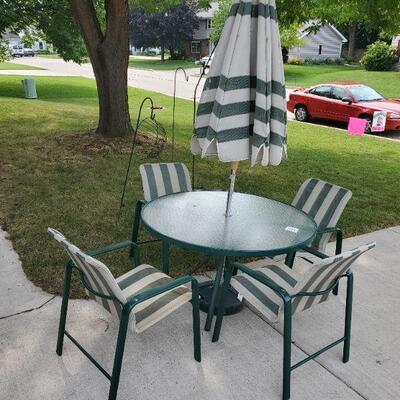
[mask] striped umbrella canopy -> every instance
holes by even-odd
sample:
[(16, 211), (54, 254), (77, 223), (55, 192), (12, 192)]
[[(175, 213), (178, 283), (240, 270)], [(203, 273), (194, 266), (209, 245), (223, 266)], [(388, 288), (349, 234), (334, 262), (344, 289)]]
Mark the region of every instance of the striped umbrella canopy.
[(250, 159), (252, 167), (259, 163), (264, 166), (269, 165), (278, 165), (287, 158), (287, 119), (283, 63), (275, 0), (235, 0), (231, 8), (230, 15), (225, 25), (214, 55), (197, 110), (194, 133), (191, 146), (193, 155), (216, 156), (223, 162), (236, 162)]

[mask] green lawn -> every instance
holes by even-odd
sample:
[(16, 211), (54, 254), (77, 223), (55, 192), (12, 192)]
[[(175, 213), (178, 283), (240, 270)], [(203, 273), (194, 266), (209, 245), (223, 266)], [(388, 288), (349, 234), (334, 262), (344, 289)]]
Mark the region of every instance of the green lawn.
[(369, 85), (386, 96), (400, 98), (400, 72), (375, 72), (367, 71), (359, 67), (339, 65), (323, 65), (319, 66), (307, 65), (285, 65), (285, 69), (286, 83), (288, 87), (299, 87), (338, 81), (357, 81)]
[(46, 58), (57, 59), (61, 59), (61, 57), (57, 54), (43, 54), (37, 53), (36, 52), (35, 57)]
[(194, 61), (190, 60), (166, 60), (162, 62), (159, 57), (154, 57), (154, 59), (150, 58), (141, 58), (131, 57), (129, 63), (129, 67), (139, 68), (143, 69), (166, 70), (174, 70), (179, 67), (188, 68), (195, 68), (196, 66)]
[[(93, 133), (97, 120), (97, 98), (94, 80), (79, 78), (37, 77), (37, 89), (40, 100), (24, 100), (19, 76), (0, 76), (0, 221), (8, 229), (27, 275), (35, 284), (52, 293), (61, 293), (65, 256), (60, 247), (45, 231), (48, 226), (58, 229), (84, 250), (129, 238), (135, 201), (143, 197), (138, 170), (139, 164), (147, 161), (170, 160), (170, 148), (166, 149), (160, 159), (149, 159), (143, 154), (148, 148), (147, 140), (138, 148), (131, 174), (126, 205), (119, 220), (117, 214), (130, 146), (130, 138), (111, 141), (97, 136)], [(299, 186), (305, 179), (312, 176), (331, 181), (349, 188), (353, 191), (353, 196), (340, 222), (347, 236), (363, 233), (400, 224), (400, 204), (398, 194), (400, 178), (400, 144), (369, 137), (349, 137), (343, 131), (293, 122), (289, 122), (289, 161), (278, 167), (250, 167), (245, 163), (239, 167), (237, 190), (290, 202)], [(190, 164), (191, 158), (189, 143), (191, 134), (192, 102), (177, 100), (177, 139), (176, 159)], [(210, 189), (225, 188), (228, 180), (228, 166), (212, 159), (197, 162), (197, 185)], [(131, 115), (135, 118), (139, 102), (147, 95), (151, 95), (157, 104), (166, 108), (156, 114), (170, 136), (172, 101), (170, 97), (129, 88)], [(172, 251), (171, 270), (173, 275), (187, 273), (203, 259), (179, 249)], [(106, 259), (116, 276), (130, 269), (125, 252)], [(161, 266), (161, 250), (158, 244), (144, 250), (143, 260)], [(216, 260), (212, 259), (202, 268), (213, 268)], [(82, 292), (75, 288), (74, 295), (81, 296)]]
[(2, 62), (4, 63), (0, 63), (0, 70), (43, 70), (43, 68), (35, 67), (26, 65), (18, 64), (7, 62)]

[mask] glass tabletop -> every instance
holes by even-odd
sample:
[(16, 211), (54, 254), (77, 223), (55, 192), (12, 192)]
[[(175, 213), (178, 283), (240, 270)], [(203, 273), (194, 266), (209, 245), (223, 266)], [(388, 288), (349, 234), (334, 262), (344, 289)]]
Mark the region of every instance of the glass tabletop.
[(142, 210), (142, 220), (147, 229), (158, 238), (183, 248), (204, 253), (227, 256), (264, 256), (282, 254), (309, 244), (315, 236), (317, 229), (315, 222), (306, 214), (290, 205), (274, 200), (253, 195), (234, 192), (232, 201), (231, 216), (226, 217), (225, 212), (227, 193), (215, 191), (195, 191), (170, 195), (159, 198), (146, 204)]

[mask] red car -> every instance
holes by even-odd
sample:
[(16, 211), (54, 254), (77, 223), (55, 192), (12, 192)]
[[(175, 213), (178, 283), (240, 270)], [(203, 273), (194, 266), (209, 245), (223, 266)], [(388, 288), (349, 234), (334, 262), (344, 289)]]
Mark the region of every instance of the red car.
[(306, 121), (312, 118), (329, 120), (348, 123), (350, 117), (364, 118), (368, 120), (366, 132), (371, 132), (373, 116), (375, 111), (383, 111), (387, 112), (386, 131), (400, 131), (400, 100), (392, 99), (386, 99), (373, 89), (363, 84), (351, 82), (335, 82), (337, 83), (323, 84), (308, 88), (303, 88), (295, 90), (289, 97), (287, 104), (289, 111), (294, 113), (297, 121)]

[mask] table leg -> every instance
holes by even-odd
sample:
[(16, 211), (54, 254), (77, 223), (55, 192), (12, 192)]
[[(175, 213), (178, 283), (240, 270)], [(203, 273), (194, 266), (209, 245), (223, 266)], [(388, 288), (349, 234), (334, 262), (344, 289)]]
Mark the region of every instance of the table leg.
[(211, 329), (212, 319), (213, 319), (215, 307), (221, 280), (224, 269), (226, 258), (225, 257), (221, 257), (214, 282), (213, 290), (210, 304), (208, 312), (205, 326), (205, 330), (208, 331)]
[(169, 243), (164, 241), (163, 242), (163, 272), (168, 275), (169, 275)]

